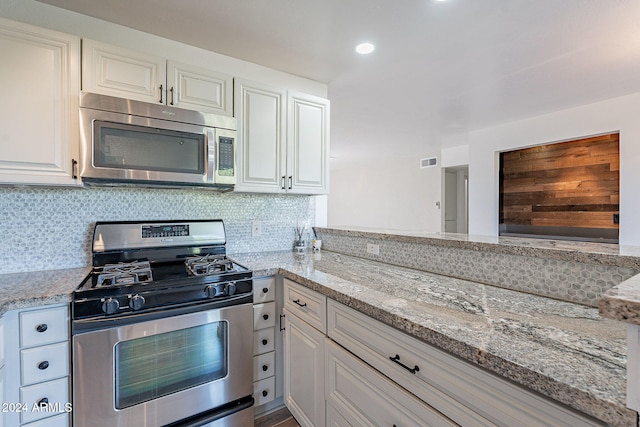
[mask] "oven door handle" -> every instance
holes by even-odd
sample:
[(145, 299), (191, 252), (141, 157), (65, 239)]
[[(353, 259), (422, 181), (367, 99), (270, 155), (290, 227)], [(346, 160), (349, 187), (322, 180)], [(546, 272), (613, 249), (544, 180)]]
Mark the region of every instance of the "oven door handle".
[(229, 307), (242, 304), (253, 303), (253, 293), (249, 293), (227, 298), (219, 301), (209, 301), (197, 304), (190, 302), (167, 309), (166, 307), (158, 307), (152, 311), (136, 314), (127, 313), (121, 316), (104, 317), (97, 319), (83, 319), (73, 320), (72, 325), (72, 334), (76, 334), (110, 328), (114, 328), (142, 322), (160, 319), (173, 316)]
[(170, 424), (164, 427), (201, 427), (206, 426), (215, 421), (247, 409), (254, 405), (254, 397), (248, 396), (240, 400), (224, 406), (212, 413), (208, 412), (203, 415), (191, 418), (187, 421), (180, 421)]

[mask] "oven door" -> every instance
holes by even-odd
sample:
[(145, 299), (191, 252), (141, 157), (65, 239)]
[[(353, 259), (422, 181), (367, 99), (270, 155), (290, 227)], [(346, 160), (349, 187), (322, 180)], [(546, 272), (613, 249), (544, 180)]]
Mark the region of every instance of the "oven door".
[[(172, 310), (167, 310), (166, 317), (146, 322), (143, 316), (134, 324), (129, 317), (124, 324), (73, 335), (73, 413), (75, 427), (109, 427), (118, 426), (155, 427), (192, 419), (216, 419), (216, 413), (223, 413), (238, 400), (244, 398), (252, 403), (252, 349), (253, 309), (251, 303), (172, 316)], [(233, 425), (226, 422), (212, 421), (209, 425)], [(252, 420), (252, 407), (247, 413)]]

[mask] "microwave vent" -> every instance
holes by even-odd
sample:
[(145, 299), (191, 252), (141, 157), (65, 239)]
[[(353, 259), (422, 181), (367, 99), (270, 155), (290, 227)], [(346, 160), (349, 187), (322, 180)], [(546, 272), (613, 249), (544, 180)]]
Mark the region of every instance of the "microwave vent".
[(425, 158), (420, 160), (420, 167), (423, 168), (428, 168), (437, 166), (437, 157), (432, 157), (428, 158)]

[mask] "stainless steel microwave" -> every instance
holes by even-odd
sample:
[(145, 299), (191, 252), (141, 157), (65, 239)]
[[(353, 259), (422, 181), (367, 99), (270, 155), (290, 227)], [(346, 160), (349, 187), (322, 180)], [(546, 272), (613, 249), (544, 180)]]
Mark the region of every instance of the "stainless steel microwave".
[(232, 189), (236, 181), (236, 120), (230, 117), (129, 100), (91, 93), (80, 93), (80, 159), (79, 170), (83, 183), (90, 185), (128, 185), (184, 187), (188, 186), (218, 188), (225, 190)]

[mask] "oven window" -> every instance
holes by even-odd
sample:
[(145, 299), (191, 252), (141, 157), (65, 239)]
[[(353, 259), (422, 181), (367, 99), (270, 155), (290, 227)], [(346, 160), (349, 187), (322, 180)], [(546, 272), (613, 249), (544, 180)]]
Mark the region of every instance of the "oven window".
[(115, 348), (115, 409), (122, 409), (163, 396), (225, 377), (228, 369), (227, 348), (228, 322), (220, 321), (199, 326), (140, 338), (118, 343)]
[(204, 174), (205, 168), (204, 156), (205, 152), (205, 134), (199, 134), (161, 129), (156, 129), (132, 125), (95, 121), (94, 125), (95, 139), (94, 164), (98, 167), (152, 171)]

